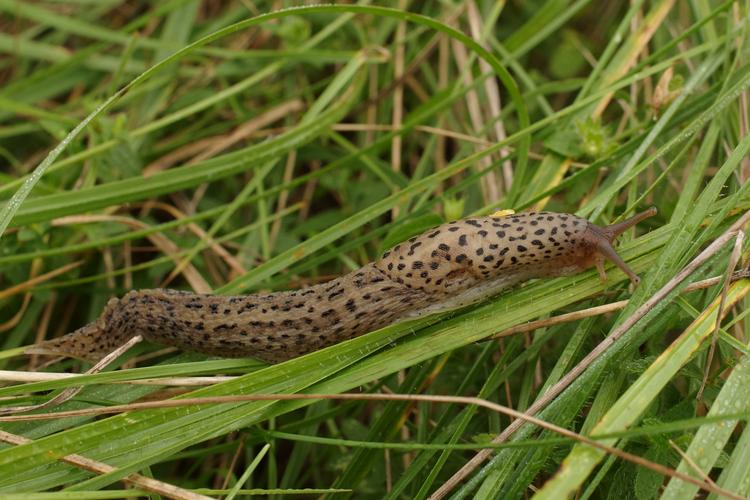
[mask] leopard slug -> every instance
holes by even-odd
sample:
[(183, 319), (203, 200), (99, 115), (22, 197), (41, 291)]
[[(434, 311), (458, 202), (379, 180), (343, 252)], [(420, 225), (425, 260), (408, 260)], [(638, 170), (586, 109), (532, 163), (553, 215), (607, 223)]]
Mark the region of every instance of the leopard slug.
[(26, 353), (64, 355), (95, 362), (137, 334), (156, 343), (223, 357), (255, 357), (273, 363), (299, 356), (408, 318), (449, 310), (479, 301), (527, 279), (571, 275), (596, 266), (604, 280), (603, 260), (607, 259), (623, 270), (634, 284), (639, 280), (612, 248), (613, 241), (627, 229), (657, 213), (654, 207), (617, 224), (601, 228), (575, 215), (549, 212), (531, 212), (505, 216), (471, 217), (443, 224), (393, 247), (377, 260), (332, 281), (298, 290), (240, 296), (217, 296), (162, 289), (132, 291), (120, 298), (111, 299), (97, 320), (67, 335), (31, 346)]

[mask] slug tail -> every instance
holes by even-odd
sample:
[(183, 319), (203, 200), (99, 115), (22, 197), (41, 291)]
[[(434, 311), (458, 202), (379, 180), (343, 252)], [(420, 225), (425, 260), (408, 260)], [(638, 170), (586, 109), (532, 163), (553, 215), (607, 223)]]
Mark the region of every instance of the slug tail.
[(53, 356), (66, 356), (92, 362), (98, 361), (111, 351), (112, 349), (102, 341), (103, 336), (102, 331), (97, 322), (93, 322), (59, 338), (48, 340), (35, 345), (31, 346), (25, 350), (25, 354), (37, 354)]

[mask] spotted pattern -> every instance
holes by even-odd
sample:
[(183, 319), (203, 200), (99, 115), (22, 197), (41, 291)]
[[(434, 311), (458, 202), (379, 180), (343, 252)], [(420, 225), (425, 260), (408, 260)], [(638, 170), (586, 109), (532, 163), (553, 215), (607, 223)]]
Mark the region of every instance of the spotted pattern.
[[(583, 236), (589, 229), (589, 221), (572, 215), (547, 212), (530, 212), (501, 217), (475, 217), (449, 223), (410, 241), (410, 246), (398, 246), (383, 255), (374, 265), (392, 280), (404, 285), (410, 289), (445, 296), (471, 288), (483, 281), (497, 277), (511, 269), (515, 272), (533, 269), (536, 276), (551, 276), (584, 260), (587, 255), (592, 253), (592, 248)], [(412, 268), (429, 269), (427, 274), (404, 275), (398, 266), (408, 259), (411, 263)], [(440, 238), (430, 237), (439, 231)]]
[(271, 362), (283, 361), (377, 329), (421, 311), (434, 312), (476, 301), (481, 289), (491, 294), (524, 279), (576, 273), (593, 265), (596, 254), (595, 243), (603, 238), (601, 230), (584, 219), (568, 214), (531, 212), (499, 217), (473, 217), (444, 224), (400, 244), (383, 254), (378, 260), (333, 281), (300, 290), (243, 296), (202, 295), (161, 289), (133, 291), (121, 298), (110, 300), (98, 320), (66, 336), (34, 346), (28, 352), (63, 354), (94, 361), (99, 359), (138, 333), (153, 342), (224, 357), (255, 357)]

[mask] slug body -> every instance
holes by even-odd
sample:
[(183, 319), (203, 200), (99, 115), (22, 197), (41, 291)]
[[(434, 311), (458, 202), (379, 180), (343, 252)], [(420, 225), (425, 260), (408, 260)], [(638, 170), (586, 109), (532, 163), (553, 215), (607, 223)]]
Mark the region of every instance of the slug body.
[(618, 224), (602, 228), (574, 215), (546, 212), (532, 212), (500, 217), (472, 217), (441, 225), (396, 246), (382, 255), (380, 259), (332, 281), (299, 290), (241, 296), (219, 296), (160, 289), (132, 291), (119, 299), (111, 299), (98, 320), (65, 336), (30, 347), (26, 353), (66, 355), (91, 361), (97, 361), (136, 334), (156, 343), (224, 357), (255, 357), (270, 362), (278, 362), (299, 356), (408, 318), (449, 310), (479, 301), (519, 282), (534, 278), (571, 275), (596, 266), (604, 280), (604, 258), (619, 266), (635, 284), (639, 279), (615, 253), (612, 243), (623, 231), (657, 212), (653, 208)]

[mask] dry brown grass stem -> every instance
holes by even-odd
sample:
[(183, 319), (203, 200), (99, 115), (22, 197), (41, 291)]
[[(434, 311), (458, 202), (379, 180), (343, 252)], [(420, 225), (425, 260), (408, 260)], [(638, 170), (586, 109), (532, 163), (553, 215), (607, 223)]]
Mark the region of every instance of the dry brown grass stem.
[[(628, 299), (601, 305), (548, 318), (532, 321), (514, 326), (496, 334), (490, 338), (495, 339), (557, 325), (575, 321), (594, 316), (606, 314), (623, 309), (629, 303)], [(709, 278), (690, 284), (683, 289), (683, 293), (704, 289), (719, 284), (723, 278), (722, 276), (718, 276)], [(733, 273), (731, 277), (730, 282), (750, 277), (750, 269), (744, 269)]]
[[(0, 408), (0, 415), (7, 415), (17, 413), (21, 413), (43, 409), (58, 405), (73, 398), (82, 390), (84, 386), (80, 385), (67, 388), (49, 400), (39, 404), (26, 406)], [(89, 369), (85, 374), (90, 375), (98, 373), (110, 364), (117, 358), (136, 344), (144, 340), (139, 334), (130, 339), (125, 343), (105, 356)]]
[[(139, 489), (161, 495), (168, 498), (179, 500), (204, 500), (212, 498), (210, 497), (198, 494), (178, 487), (174, 485), (133, 473), (124, 477), (122, 481)], [(84, 470), (98, 474), (106, 474), (115, 472), (117, 468), (105, 463), (93, 460), (77, 454), (71, 454), (60, 457), (59, 460)], [(16, 445), (24, 445), (33, 443), (33, 441), (24, 437), (0, 430), (0, 441), (6, 443)]]
[(719, 333), (727, 296), (732, 277), (739, 262), (741, 257), (744, 240), (744, 231), (738, 231), (733, 250), (728, 263), (726, 274), (720, 300), (715, 327), (713, 332), (708, 354), (706, 360), (703, 379), (699, 390), (696, 397), (698, 401), (702, 401), (703, 392), (707, 383)]

